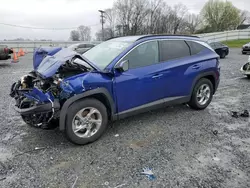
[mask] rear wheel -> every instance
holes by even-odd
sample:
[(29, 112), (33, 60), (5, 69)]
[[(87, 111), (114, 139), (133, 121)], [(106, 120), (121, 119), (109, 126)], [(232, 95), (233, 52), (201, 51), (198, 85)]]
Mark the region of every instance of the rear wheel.
[(85, 99), (83, 100), (75, 103), (71, 105), (67, 112), (66, 129), (66, 135), (69, 140), (74, 144), (83, 145), (94, 142), (95, 141), (100, 138), (106, 129), (107, 128), (108, 120), (108, 115), (107, 110), (103, 103), (95, 99)]
[(205, 78), (201, 78), (196, 84), (193, 91), (190, 102), (188, 103), (190, 107), (196, 110), (202, 110), (206, 108), (211, 103), (213, 96), (214, 91), (213, 86), (213, 85), (210, 80), (209, 80)]

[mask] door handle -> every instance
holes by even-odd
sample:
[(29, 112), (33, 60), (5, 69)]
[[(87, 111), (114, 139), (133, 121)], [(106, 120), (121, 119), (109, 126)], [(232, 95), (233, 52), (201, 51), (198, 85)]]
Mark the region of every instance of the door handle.
[(200, 69), (201, 66), (199, 65), (195, 65), (191, 68), (198, 70), (196, 69)]
[(163, 74), (156, 74), (158, 75), (154, 75), (152, 78), (154, 79), (159, 78), (163, 76)]

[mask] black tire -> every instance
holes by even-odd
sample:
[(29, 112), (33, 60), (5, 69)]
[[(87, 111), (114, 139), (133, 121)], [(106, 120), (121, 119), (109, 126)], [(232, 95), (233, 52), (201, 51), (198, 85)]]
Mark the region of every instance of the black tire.
[(242, 50), (242, 54), (245, 55), (246, 53), (247, 52), (243, 52)]
[[(65, 132), (67, 137), (69, 141), (75, 144), (79, 145), (83, 145), (94, 142), (95, 141), (99, 139), (103, 134), (107, 128), (108, 122), (108, 116), (107, 109), (103, 103), (102, 104), (99, 100), (88, 98), (90, 99), (85, 99), (78, 102), (72, 104), (69, 108), (67, 114)], [(72, 125), (72, 122), (75, 116), (81, 109), (88, 108), (88, 107), (92, 107), (98, 110), (100, 113), (102, 117), (102, 122), (100, 127), (98, 131), (92, 136), (87, 138), (83, 138), (79, 137), (74, 133)]]
[(250, 79), (250, 75), (247, 75), (247, 78)]
[(221, 59), (224, 59), (226, 56), (226, 52), (223, 51), (220, 56)]
[[(214, 88), (213, 85), (209, 79), (203, 78), (199, 80), (196, 84), (193, 90), (190, 102), (187, 104), (193, 109), (198, 110), (202, 110), (206, 109), (209, 104), (211, 103), (213, 96), (214, 92)], [(208, 101), (203, 105), (199, 104), (197, 97), (197, 93), (199, 88), (203, 85), (206, 84), (208, 87), (209, 85), (210, 91), (210, 97)]]

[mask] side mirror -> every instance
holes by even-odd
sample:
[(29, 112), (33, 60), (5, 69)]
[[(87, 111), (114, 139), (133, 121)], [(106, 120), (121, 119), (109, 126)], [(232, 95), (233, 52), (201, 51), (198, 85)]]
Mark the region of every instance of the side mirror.
[(125, 60), (121, 62), (115, 66), (115, 69), (121, 72), (125, 72), (129, 70), (129, 61), (127, 60)]

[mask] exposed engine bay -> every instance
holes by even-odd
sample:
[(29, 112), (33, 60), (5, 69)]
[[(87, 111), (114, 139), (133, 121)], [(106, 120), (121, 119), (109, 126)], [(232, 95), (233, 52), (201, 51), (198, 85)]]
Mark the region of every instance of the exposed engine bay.
[(94, 69), (86, 63), (83, 58), (74, 52), (64, 51), (64, 50), (60, 52), (59, 51), (59, 55), (51, 56), (44, 57), (37, 70), (34, 70), (28, 74), (20, 78), (20, 80), (13, 84), (11, 88), (10, 96), (15, 99), (16, 102), (15, 107), (16, 111), (20, 113), (24, 121), (29, 125), (36, 126), (34, 127), (48, 128), (51, 122), (55, 123), (58, 119), (61, 107), (67, 99), (75, 93), (70, 92), (65, 85), (64, 81), (73, 76), (83, 74)]

